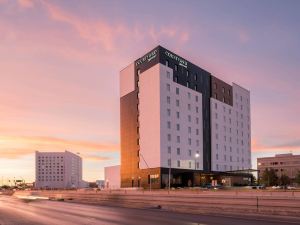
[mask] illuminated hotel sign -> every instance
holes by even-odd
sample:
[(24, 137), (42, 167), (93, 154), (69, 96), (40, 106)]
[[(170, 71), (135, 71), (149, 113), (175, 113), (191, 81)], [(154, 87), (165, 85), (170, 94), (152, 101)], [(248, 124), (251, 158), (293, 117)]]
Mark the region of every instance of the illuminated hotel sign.
[(158, 50), (156, 49), (154, 50), (148, 54), (141, 58), (137, 60), (136, 65), (136, 66), (140, 65), (145, 62), (149, 62), (153, 59), (156, 58)]
[(179, 65), (184, 67), (187, 68), (187, 61), (178, 56), (174, 54), (169, 52), (169, 51), (166, 50), (165, 53), (168, 57), (173, 59), (179, 62)]

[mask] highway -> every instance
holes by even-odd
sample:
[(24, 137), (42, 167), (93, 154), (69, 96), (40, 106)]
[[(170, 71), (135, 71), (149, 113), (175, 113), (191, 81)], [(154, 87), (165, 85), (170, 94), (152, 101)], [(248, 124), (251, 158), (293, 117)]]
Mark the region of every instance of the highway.
[(99, 224), (108, 225), (144, 225), (160, 225), (164, 224), (173, 225), (223, 225), (227, 224), (232, 225), (248, 225), (252, 224), (259, 225), (265, 225), (300, 224), (300, 220), (294, 218), (267, 216), (247, 216), (243, 215), (239, 216), (203, 215), (184, 214), (166, 211), (158, 209), (150, 208), (137, 209), (117, 207), (100, 206), (62, 202), (58, 201), (40, 200), (28, 201), (22, 200), (9, 196), (0, 195), (0, 225), (86, 225), (95, 225)]

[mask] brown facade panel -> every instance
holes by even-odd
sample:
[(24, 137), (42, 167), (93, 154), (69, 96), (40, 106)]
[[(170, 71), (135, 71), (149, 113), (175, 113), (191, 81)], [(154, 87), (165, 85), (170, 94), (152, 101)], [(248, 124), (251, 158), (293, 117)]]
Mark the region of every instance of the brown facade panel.
[(232, 86), (217, 78), (213, 76), (211, 76), (211, 97), (223, 102), (232, 106), (233, 104), (233, 99)]
[(123, 185), (130, 181), (131, 183), (131, 178), (135, 176), (136, 171), (138, 167), (139, 158), (138, 157), (138, 146), (137, 123), (138, 125), (137, 118), (137, 93), (138, 92), (134, 91), (120, 98), (120, 108), (121, 114), (120, 112), (121, 138), (121, 187), (127, 187)]

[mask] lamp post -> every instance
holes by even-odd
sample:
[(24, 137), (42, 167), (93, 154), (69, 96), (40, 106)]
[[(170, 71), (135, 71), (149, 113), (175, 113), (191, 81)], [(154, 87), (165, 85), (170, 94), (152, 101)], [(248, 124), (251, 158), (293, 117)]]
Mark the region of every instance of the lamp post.
[(195, 155), (195, 171), (196, 169), (196, 160), (200, 155), (201, 154), (197, 153)]
[(171, 151), (169, 154), (170, 163), (169, 166), (169, 178), (168, 187), (170, 193), (170, 188), (171, 174)]
[[(196, 174), (196, 168), (197, 170), (196, 166), (197, 162), (196, 164), (197, 157), (198, 159), (200, 155), (198, 152), (196, 152), (195, 157), (195, 172)], [(196, 175), (195, 173), (194, 176), (194, 187), (195, 185), (196, 181), (195, 183), (196, 179)]]

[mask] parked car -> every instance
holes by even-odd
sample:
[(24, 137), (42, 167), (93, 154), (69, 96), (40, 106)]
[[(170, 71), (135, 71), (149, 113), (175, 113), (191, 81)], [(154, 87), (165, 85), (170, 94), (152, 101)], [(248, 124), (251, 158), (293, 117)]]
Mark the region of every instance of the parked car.
[(277, 185), (273, 186), (272, 185), (272, 189), (282, 189), (282, 187), (280, 186), (275, 186)]
[(290, 190), (295, 190), (297, 188), (293, 186), (287, 186), (287, 189)]

